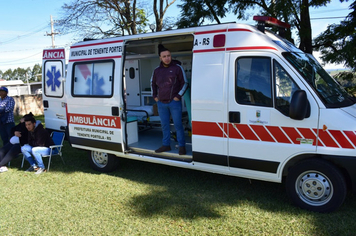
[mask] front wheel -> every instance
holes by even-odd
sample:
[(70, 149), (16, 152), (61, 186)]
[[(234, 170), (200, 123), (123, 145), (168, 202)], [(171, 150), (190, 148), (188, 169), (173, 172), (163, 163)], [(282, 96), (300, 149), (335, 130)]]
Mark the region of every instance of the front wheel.
[(294, 204), (304, 209), (317, 212), (330, 212), (334, 211), (340, 207), (344, 201), (347, 193), (347, 189), (345, 179), (340, 170), (330, 163), (326, 161), (317, 159), (309, 159), (301, 162), (292, 167), (289, 171), (286, 181), (286, 187), (288, 195)]
[(111, 154), (110, 154), (103, 152), (94, 151), (90, 151), (88, 152), (89, 156), (89, 159), (91, 167), (95, 170), (102, 172), (109, 172), (113, 171), (118, 168), (119, 162), (119, 158)]

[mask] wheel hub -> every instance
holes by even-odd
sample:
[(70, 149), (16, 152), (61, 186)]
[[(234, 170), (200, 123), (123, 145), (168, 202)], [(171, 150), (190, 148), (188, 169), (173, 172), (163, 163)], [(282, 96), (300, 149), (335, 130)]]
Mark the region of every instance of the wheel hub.
[(317, 172), (308, 172), (306, 173), (302, 173), (299, 177), (296, 183), (296, 189), (301, 199), (305, 202), (312, 205), (320, 205), (324, 204), (330, 200), (333, 193), (333, 189), (331, 185), (331, 181), (322, 174)]
[(106, 166), (108, 162), (108, 155), (106, 153), (94, 151), (93, 153), (92, 151), (92, 158), (94, 163), (98, 166), (102, 168)]

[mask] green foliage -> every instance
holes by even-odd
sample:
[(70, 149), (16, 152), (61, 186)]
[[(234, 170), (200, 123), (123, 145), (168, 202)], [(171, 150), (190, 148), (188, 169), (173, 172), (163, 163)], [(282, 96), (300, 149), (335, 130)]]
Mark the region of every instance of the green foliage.
[(5, 80), (21, 80), (25, 83), (27, 83), (26, 74), (30, 83), (31, 82), (41, 81), (41, 76), (37, 76), (42, 73), (42, 67), (40, 64), (36, 64), (32, 69), (29, 67), (26, 69), (22, 68), (18, 68), (13, 70), (9, 69), (4, 72), (3, 73), (0, 69), (0, 78), (4, 79)]
[(340, 72), (333, 76), (345, 89), (349, 94), (354, 94), (352, 95), (356, 96), (356, 73), (353, 73), (349, 71), (343, 71), (345, 72)]
[(71, 2), (62, 6), (63, 14), (62, 19), (58, 22), (62, 33), (71, 33), (75, 32), (79, 36), (85, 38), (97, 38), (117, 36), (128, 34), (130, 35), (145, 32), (145, 28), (148, 23), (148, 21), (145, 10), (141, 7), (137, 6), (136, 0), (131, 1), (121, 0), (116, 1), (110, 0), (91, 0), (87, 1), (73, 0)]
[[(207, 19), (211, 22), (221, 24), (220, 19), (229, 13), (233, 13), (237, 19), (246, 19), (251, 17), (250, 10), (254, 10), (254, 15), (263, 15), (275, 17), (287, 23), (291, 24), (292, 28), (297, 30), (299, 38), (299, 48), (308, 53), (312, 53), (312, 39), (310, 22), (309, 7), (315, 7), (324, 6), (331, 1), (329, 0), (301, 1), (297, 0), (285, 1), (252, 0), (241, 1), (237, 0), (216, 0), (212, 1), (198, 0), (182, 0), (183, 4), (179, 5), (181, 9), (181, 17), (177, 24), (178, 28), (182, 28), (203, 25)], [(293, 42), (291, 35), (291, 29), (287, 29), (286, 38)]]
[(212, 1), (198, 0), (183, 0), (181, 5), (177, 5), (181, 8), (181, 17), (177, 24), (178, 28), (183, 28), (203, 25), (207, 19), (212, 22), (221, 23), (219, 18), (225, 17), (230, 10), (226, 7), (227, 0), (216, 0)]
[(319, 35), (314, 41), (315, 46), (315, 50), (319, 50), (321, 53), (321, 58), (324, 63), (338, 63), (343, 64), (351, 69), (356, 72), (356, 0), (349, 6), (353, 11), (339, 24), (333, 24), (328, 26), (327, 30)]

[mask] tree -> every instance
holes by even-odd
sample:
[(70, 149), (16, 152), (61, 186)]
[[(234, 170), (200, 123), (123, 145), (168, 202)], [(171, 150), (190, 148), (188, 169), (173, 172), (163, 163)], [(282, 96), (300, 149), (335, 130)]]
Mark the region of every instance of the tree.
[(146, 17), (145, 11), (141, 8), (137, 6), (137, 0), (75, 0), (69, 4), (65, 4), (61, 7), (64, 12), (63, 17), (59, 22), (61, 28), (61, 32), (64, 33), (80, 32), (79, 35), (83, 37), (96, 38), (112, 36), (119, 36), (127, 34), (131, 35), (145, 32), (145, 28), (147, 25), (148, 20)]
[(42, 72), (42, 66), (39, 64), (38, 64), (34, 65), (34, 66), (30, 72), (29, 79), (32, 83), (33, 82), (41, 81), (41, 76), (40, 76)]
[(227, 16), (225, 15), (231, 11), (225, 7), (228, 1), (226, 0), (215, 0), (211, 1), (203, 0), (182, 0), (183, 4), (177, 6), (181, 8), (181, 14), (180, 19), (177, 23), (178, 28), (183, 28), (190, 27), (199, 26), (204, 24), (206, 20), (220, 24), (221, 23), (220, 18)]
[(28, 77), (29, 82), (33, 82), (38, 81), (39, 75), (40, 74), (42, 73), (42, 68), (40, 64), (36, 64), (32, 69), (29, 67), (26, 69), (18, 67), (18, 68), (13, 70), (9, 69), (4, 72), (0, 71), (1, 78), (5, 80), (21, 80), (25, 83), (27, 83), (27, 79)]
[(155, 18), (156, 26), (156, 31), (162, 31), (163, 27), (163, 22), (164, 16), (167, 10), (176, 0), (171, 0), (169, 3), (168, 0), (159, 0), (159, 4), (157, 5), (158, 0), (153, 0), (153, 9)]
[(340, 72), (333, 76), (345, 89), (349, 94), (353, 94), (355, 97), (356, 93), (356, 73), (353, 73), (349, 71), (342, 71), (344, 72)]
[(11, 69), (6, 70), (4, 73), (3, 71), (2, 78), (2, 79), (7, 80), (11, 80), (13, 77), (12, 73), (13, 75), (13, 73)]
[(326, 31), (317, 36), (314, 41), (315, 46), (315, 50), (319, 50), (321, 54), (321, 58), (324, 63), (341, 63), (345, 65), (345, 67), (351, 68), (356, 73), (356, 0), (349, 6), (352, 11), (340, 24), (333, 24), (328, 26)]
[(91, 0), (87, 1), (83, 0), (75, 0), (69, 4), (64, 4), (62, 8), (64, 12), (62, 19), (59, 21), (62, 33), (80, 32), (79, 35), (84, 38), (99, 38), (104, 37), (119, 36), (127, 34), (132, 35), (146, 32), (148, 24), (148, 17), (150, 13), (154, 14), (155, 20), (155, 31), (161, 31), (166, 28), (172, 28), (172, 22), (171, 18), (164, 18), (167, 10), (176, 0), (153, 0), (152, 10), (144, 10), (148, 3), (144, 2), (137, 4), (137, 0)]
[[(237, 19), (246, 19), (249, 17), (248, 10), (255, 9), (255, 8), (259, 10), (258, 14), (271, 16), (280, 19), (285, 22), (290, 24), (297, 29), (300, 43), (299, 48), (305, 52), (312, 53), (312, 36), (310, 19), (309, 8), (323, 6), (330, 2), (330, 0), (290, 0), (284, 1), (248, 0), (215, 0), (211, 1), (205, 0), (182, 0), (183, 4), (179, 5), (182, 15), (181, 19), (177, 24), (179, 28), (200, 25), (204, 23), (205, 19), (210, 20), (219, 24), (220, 22), (220, 18), (224, 17), (227, 13), (232, 13), (236, 15)], [(287, 38), (291, 40), (291, 32), (290, 29), (287, 33)]]

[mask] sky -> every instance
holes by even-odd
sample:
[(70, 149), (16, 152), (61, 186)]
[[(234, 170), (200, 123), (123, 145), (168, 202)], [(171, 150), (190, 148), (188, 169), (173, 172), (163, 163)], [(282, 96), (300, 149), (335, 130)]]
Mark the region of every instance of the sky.
[[(68, 4), (74, 0), (1, 0), (0, 5), (0, 69), (4, 72), (9, 69), (23, 68), (32, 67), (36, 64), (41, 64), (42, 54), (43, 49), (52, 47), (52, 37), (47, 35), (51, 33), (50, 19), (52, 15), (53, 20), (57, 20), (61, 18), (61, 7), (66, 3)], [(313, 38), (324, 31), (329, 24), (338, 23), (343, 20), (350, 13), (349, 6), (352, 1), (340, 3), (340, 1), (333, 0), (326, 7), (312, 8), (310, 10)], [(57, 34), (55, 37), (55, 47), (64, 47), (69, 50), (70, 45), (77, 41), (73, 35), (67, 35)], [(255, 25), (252, 17), (246, 21), (237, 20), (233, 15), (230, 15), (221, 21), (225, 22), (229, 22), (233, 21)], [(179, 15), (179, 9), (177, 6), (180, 0), (177, 0), (175, 4), (170, 7), (166, 16), (175, 16)], [(323, 67), (326, 69), (343, 69), (343, 65), (336, 65), (328, 64)], [(313, 55), (318, 59), (318, 52)], [(58, 32), (54, 26), (54, 31)]]

